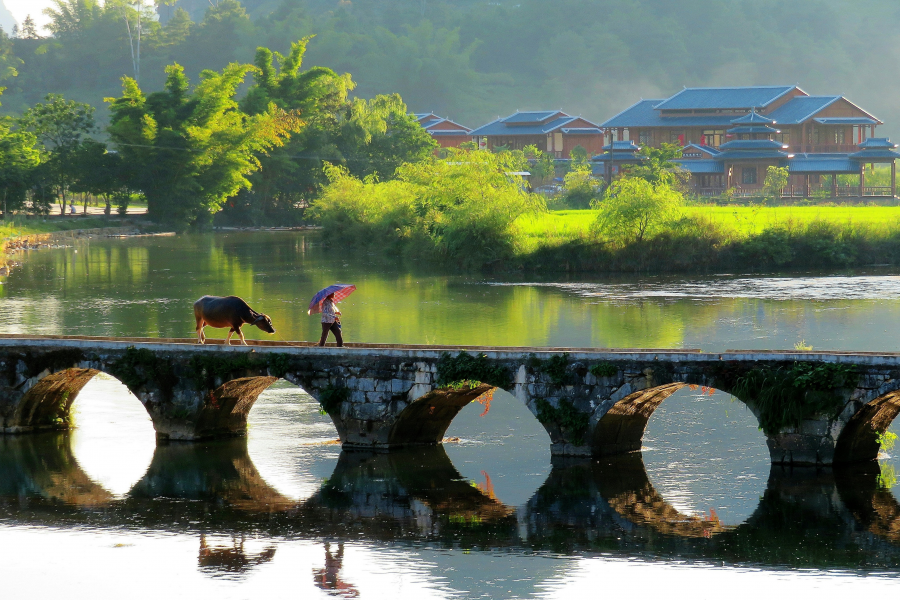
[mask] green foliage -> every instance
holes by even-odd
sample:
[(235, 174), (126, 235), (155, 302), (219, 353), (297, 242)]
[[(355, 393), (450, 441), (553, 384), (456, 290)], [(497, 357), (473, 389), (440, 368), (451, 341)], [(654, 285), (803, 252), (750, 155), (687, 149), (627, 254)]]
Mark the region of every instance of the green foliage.
[(680, 165), (673, 161), (682, 156), (682, 149), (678, 144), (662, 143), (659, 148), (644, 145), (638, 154), (645, 159), (641, 162), (633, 165), (628, 165), (623, 167), (627, 176), (642, 179), (655, 186), (662, 184), (674, 187), (684, 178)]
[(251, 351), (240, 354), (235, 353), (213, 354), (201, 353), (191, 357), (189, 364), (190, 374), (197, 382), (199, 386), (209, 388), (214, 387), (216, 379), (224, 380), (229, 378), (234, 373), (250, 369), (257, 370), (267, 367), (268, 357)]
[(523, 156), (528, 162), (527, 170), (531, 173), (531, 182), (534, 187), (540, 186), (552, 180), (555, 176), (555, 164), (554, 157), (550, 154), (542, 151), (535, 145), (528, 145), (523, 148)]
[(339, 410), (342, 403), (348, 400), (350, 396), (350, 391), (346, 387), (338, 386), (329, 383), (329, 385), (320, 391), (318, 399), (322, 408), (321, 414), (331, 414)]
[(564, 175), (563, 193), (566, 206), (575, 209), (587, 209), (599, 202), (603, 194), (604, 184), (601, 179), (594, 177), (589, 166), (578, 166)]
[(591, 157), (585, 148), (579, 144), (572, 149), (570, 153), (571, 164), (572, 170), (587, 170), (591, 169), (590, 159)]
[(544, 361), (540, 368), (541, 372), (547, 375), (555, 386), (561, 386), (566, 384), (571, 379), (567, 372), (568, 362), (568, 354), (553, 355)]
[(437, 373), (436, 384), (440, 387), (445, 387), (462, 382), (479, 383), (485, 383), (507, 390), (511, 385), (511, 377), (508, 369), (500, 365), (492, 364), (485, 354), (481, 353), (474, 355), (462, 351), (455, 357), (448, 352), (443, 352), (437, 364)]
[(122, 157), (131, 189), (141, 189), (146, 198), (150, 216), (159, 221), (184, 226), (204, 226), (228, 198), (251, 186), (247, 176), (260, 167), (257, 153), (282, 145), (291, 132), (299, 130), (302, 124), (296, 115), (271, 106), (266, 112), (250, 116), (240, 111), (234, 97), (247, 72), (253, 69), (251, 65), (231, 64), (221, 72), (203, 71), (199, 84), (191, 91), (182, 66), (173, 65), (166, 68), (165, 90), (145, 96), (135, 80), (124, 77), (122, 97), (108, 99), (112, 116), (109, 133)]
[(121, 358), (110, 365), (110, 373), (132, 390), (136, 390), (151, 382), (157, 382), (164, 394), (170, 394), (177, 380), (171, 361), (157, 356), (155, 352), (146, 348), (138, 349), (132, 346), (128, 348)]
[(574, 445), (579, 446), (584, 444), (590, 421), (590, 415), (578, 410), (572, 402), (564, 399), (559, 401), (557, 408), (545, 399), (539, 398), (534, 402), (537, 409), (537, 417), (542, 423), (556, 425), (561, 431), (564, 437)]
[(889, 490), (897, 485), (898, 479), (896, 469), (893, 465), (886, 463), (882, 463), (879, 465), (880, 471), (876, 479), (877, 485), (880, 489)]
[(789, 172), (787, 167), (769, 166), (768, 165), (764, 182), (764, 192), (766, 197), (770, 199), (780, 199), (782, 189), (787, 186), (789, 179)]
[(588, 370), (592, 375), (599, 378), (615, 376), (618, 372), (618, 367), (610, 363), (602, 362), (591, 366)]
[(882, 451), (890, 451), (894, 446), (898, 438), (897, 434), (887, 431), (886, 432), (879, 434), (876, 439)]
[(856, 365), (795, 363), (789, 368), (781, 366), (773, 369), (753, 369), (737, 379), (733, 392), (737, 397), (754, 406), (759, 415), (761, 429), (768, 435), (772, 435), (786, 428), (798, 427), (802, 421), (816, 416), (833, 414), (843, 408), (844, 400), (839, 393), (840, 389), (852, 386), (858, 378)]
[(446, 159), (432, 159), (403, 164), (398, 170), (396, 180), (380, 182), (371, 177), (363, 180), (352, 176), (345, 168), (333, 167), (326, 169), (330, 181), (311, 210), (314, 217), (324, 228), (327, 238), (351, 244), (375, 243), (382, 247), (406, 249), (420, 255), (425, 251), (436, 257), (456, 259), (462, 266), (473, 267), (512, 256), (515, 249), (514, 221), (520, 215), (541, 210), (544, 206), (539, 198), (523, 191), (520, 178), (506, 173), (521, 170), (513, 153), (452, 150)]
[(664, 182), (654, 184), (639, 177), (625, 177), (617, 180), (607, 189), (602, 201), (594, 203), (599, 212), (594, 225), (595, 231), (620, 244), (625, 243), (641, 242), (647, 237), (663, 229), (667, 223), (674, 221), (679, 215), (685, 199), (680, 193)]
[(293, 358), (291, 355), (282, 353), (274, 353), (272, 354), (267, 354), (267, 362), (269, 371), (273, 376), (281, 378), (291, 369), (293, 362)]
[(479, 387), (483, 382), (477, 380), (463, 379), (464, 380), (454, 381), (441, 386), (441, 387), (455, 391), (464, 391), (473, 389)]

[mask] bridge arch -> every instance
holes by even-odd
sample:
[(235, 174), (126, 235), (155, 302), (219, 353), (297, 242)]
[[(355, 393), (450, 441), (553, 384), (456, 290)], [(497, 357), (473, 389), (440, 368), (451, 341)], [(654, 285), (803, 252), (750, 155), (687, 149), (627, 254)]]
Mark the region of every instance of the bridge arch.
[[(680, 390), (688, 388), (711, 394), (717, 391), (729, 392), (710, 387), (705, 384), (675, 381), (658, 385), (635, 391), (619, 399), (613, 399), (598, 406), (591, 419), (592, 426), (588, 442), (590, 447), (591, 454), (595, 456), (609, 456), (640, 451), (644, 434), (650, 418), (665, 400)], [(742, 401), (754, 415), (758, 419), (753, 406)]]
[(432, 445), (441, 442), (452, 421), (463, 408), (479, 398), (492, 396), (497, 388), (488, 384), (481, 384), (473, 387), (447, 388), (435, 389), (416, 399), (400, 412), (390, 429), (387, 441), (390, 446), (399, 446)]
[(882, 394), (859, 408), (848, 420), (841, 431), (835, 449), (834, 462), (842, 464), (876, 461), (880, 450), (879, 437), (883, 435), (900, 412), (900, 389)]

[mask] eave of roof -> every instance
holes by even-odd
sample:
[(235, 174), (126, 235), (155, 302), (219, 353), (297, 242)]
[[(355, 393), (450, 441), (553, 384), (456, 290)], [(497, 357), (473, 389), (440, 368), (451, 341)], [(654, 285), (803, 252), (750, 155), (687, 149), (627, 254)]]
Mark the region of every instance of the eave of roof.
[(878, 120), (867, 117), (820, 117), (812, 119), (818, 123), (828, 125), (874, 125), (878, 124)]
[(829, 173), (850, 174), (859, 172), (859, 165), (848, 158), (847, 155), (840, 155), (831, 157), (812, 154), (802, 154), (796, 156), (787, 163), (789, 172), (794, 173)]
[(784, 159), (794, 157), (786, 152), (778, 151), (725, 151), (716, 157), (717, 160), (723, 160), (736, 161), (748, 159)]
[(727, 151), (732, 150), (736, 151), (741, 150), (758, 150), (769, 149), (778, 150), (785, 149), (788, 147), (780, 142), (772, 140), (733, 140), (722, 144), (719, 148), (723, 151)]
[(684, 160), (679, 159), (671, 161), (678, 164), (684, 169), (692, 173), (724, 173), (724, 163), (721, 161), (713, 159), (695, 159)]

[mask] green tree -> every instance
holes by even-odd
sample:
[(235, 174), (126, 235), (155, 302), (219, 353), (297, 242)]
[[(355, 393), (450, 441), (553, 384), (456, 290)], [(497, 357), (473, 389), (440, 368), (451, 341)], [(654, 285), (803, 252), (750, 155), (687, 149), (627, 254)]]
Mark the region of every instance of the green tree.
[(72, 187), (72, 191), (103, 198), (105, 202), (104, 212), (108, 217), (111, 213), (112, 199), (117, 196), (129, 193), (126, 186), (127, 178), (123, 169), (121, 156), (117, 153), (108, 152), (106, 144), (92, 140), (85, 140), (74, 155), (73, 160), (78, 176)]
[(2, 194), (2, 204), (4, 221), (9, 218), (10, 210), (18, 210), (24, 205), (29, 181), (35, 169), (40, 164), (40, 152), (37, 148), (37, 139), (33, 134), (27, 131), (12, 131), (13, 120), (7, 116), (0, 120), (0, 194)]
[(767, 168), (763, 186), (765, 196), (771, 203), (781, 199), (782, 189), (786, 187), (789, 180), (789, 172), (787, 167), (769, 166)]
[(683, 202), (683, 196), (666, 182), (653, 183), (638, 177), (623, 177), (613, 182), (607, 190), (602, 200), (593, 205), (600, 210), (594, 225), (594, 230), (619, 243), (641, 242), (649, 235), (677, 217)]
[(578, 166), (580, 167), (567, 173), (564, 177), (563, 191), (565, 200), (567, 206), (574, 209), (585, 209), (589, 208), (602, 197), (603, 189), (603, 181), (593, 176), (589, 166)]
[(240, 111), (235, 96), (247, 73), (254, 68), (250, 65), (231, 64), (221, 72), (203, 71), (199, 84), (192, 90), (181, 65), (167, 66), (164, 90), (145, 96), (133, 78), (123, 77), (123, 95), (109, 100), (112, 117), (108, 131), (123, 159), (124, 169), (129, 175), (129, 187), (141, 190), (147, 199), (149, 213), (154, 219), (183, 226), (204, 226), (222, 205), (241, 190), (252, 187), (247, 176), (261, 167), (257, 155), (273, 147), (281, 146), (292, 132), (300, 130), (302, 123), (295, 113), (288, 113), (272, 105), (266, 112), (251, 116)]
[(590, 170), (591, 167), (590, 162), (590, 157), (586, 149), (580, 145), (576, 145), (570, 153), (571, 165), (571, 170)]
[(19, 125), (22, 130), (33, 133), (42, 144), (47, 155), (42, 170), (44, 178), (60, 200), (61, 214), (65, 213), (68, 194), (70, 187), (77, 177), (77, 167), (75, 163), (75, 155), (82, 142), (95, 131), (94, 108), (88, 104), (66, 99), (59, 94), (48, 94), (43, 103), (39, 103), (26, 111), (19, 120)]
[(553, 180), (555, 176), (555, 164), (554, 157), (548, 153), (542, 151), (535, 145), (528, 145), (523, 148), (524, 155), (528, 162), (528, 169), (531, 173), (532, 183), (535, 187), (543, 185)]
[(628, 176), (640, 178), (652, 184), (664, 183), (670, 185), (677, 185), (683, 178), (682, 170), (679, 164), (673, 161), (682, 155), (681, 147), (677, 144), (664, 143), (658, 148), (647, 146), (642, 147), (638, 156), (644, 159), (639, 163), (634, 165), (628, 165), (624, 170)]

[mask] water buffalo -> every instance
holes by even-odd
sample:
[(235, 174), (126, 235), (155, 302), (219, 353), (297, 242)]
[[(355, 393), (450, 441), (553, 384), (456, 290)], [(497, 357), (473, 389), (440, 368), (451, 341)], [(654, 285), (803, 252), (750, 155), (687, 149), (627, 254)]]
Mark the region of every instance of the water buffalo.
[(241, 329), (243, 324), (250, 324), (256, 326), (263, 331), (272, 334), (276, 333), (271, 321), (267, 315), (255, 312), (242, 298), (234, 296), (221, 297), (213, 296), (203, 296), (193, 304), (196, 321), (196, 329), (198, 336), (198, 343), (203, 344), (206, 338), (203, 330), (206, 325), (217, 328), (229, 327), (230, 330), (225, 343), (230, 345), (230, 339), (234, 333), (238, 333), (243, 344), (247, 345)]

